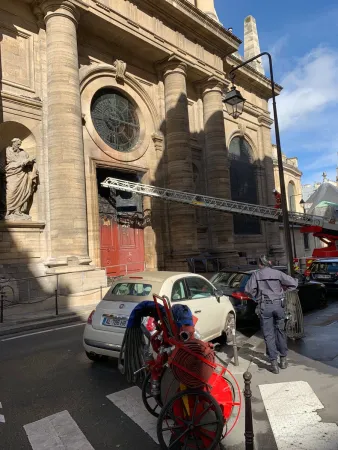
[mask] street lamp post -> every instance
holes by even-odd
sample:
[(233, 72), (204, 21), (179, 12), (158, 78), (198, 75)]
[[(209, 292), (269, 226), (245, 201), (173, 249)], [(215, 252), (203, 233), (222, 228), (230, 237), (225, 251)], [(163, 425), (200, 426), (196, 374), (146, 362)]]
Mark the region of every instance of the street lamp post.
[(285, 238), (287, 261), (288, 270), (291, 275), (294, 273), (293, 264), (292, 245), (291, 240), (289, 218), (287, 206), (287, 202), (285, 185), (283, 164), (279, 128), (276, 102), (275, 85), (273, 72), (272, 57), (268, 52), (263, 52), (258, 55), (242, 63), (235, 67), (228, 73), (233, 85), (231, 89), (225, 96), (223, 101), (226, 105), (227, 111), (232, 117), (237, 118), (241, 115), (244, 109), (244, 104), (245, 100), (237, 89), (234, 84), (234, 72), (242, 67), (263, 56), (267, 56), (269, 60), (272, 99), (275, 131), (276, 142), (278, 161), (278, 166), (280, 181), (283, 221)]

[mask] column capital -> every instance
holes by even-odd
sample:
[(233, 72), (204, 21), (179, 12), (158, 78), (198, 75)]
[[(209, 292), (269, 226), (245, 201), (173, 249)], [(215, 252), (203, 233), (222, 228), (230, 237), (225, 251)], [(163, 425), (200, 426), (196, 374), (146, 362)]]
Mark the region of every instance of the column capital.
[(227, 89), (230, 83), (226, 80), (218, 77), (214, 75), (212, 75), (196, 82), (195, 84), (198, 90), (201, 94), (203, 96), (208, 93), (211, 92), (218, 92), (223, 95), (224, 90)]
[(73, 21), (77, 25), (80, 19), (81, 9), (88, 9), (88, 7), (85, 3), (80, 0), (37, 0), (34, 6), (36, 16), (39, 10), (44, 15), (44, 19), (46, 23), (52, 17), (57, 16), (61, 16), (66, 17)]
[(157, 73), (161, 75), (165, 78), (170, 74), (174, 73), (178, 73), (183, 74), (185, 77), (187, 73), (187, 64), (181, 57), (174, 53), (173, 54), (163, 60), (156, 63), (156, 67)]
[(259, 124), (266, 127), (270, 128), (274, 122), (268, 115), (259, 115), (257, 119)]

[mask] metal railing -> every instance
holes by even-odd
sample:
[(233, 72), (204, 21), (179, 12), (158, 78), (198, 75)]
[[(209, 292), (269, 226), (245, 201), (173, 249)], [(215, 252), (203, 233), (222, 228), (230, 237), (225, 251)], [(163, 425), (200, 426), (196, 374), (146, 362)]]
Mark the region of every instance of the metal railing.
[[(98, 286), (88, 288), (86, 281), (83, 275), (89, 271), (70, 272), (66, 272), (55, 274), (48, 274), (35, 277), (20, 278), (0, 277), (0, 323), (4, 323), (6, 316), (5, 311), (15, 307), (42, 304), (50, 301), (53, 306), (48, 309), (54, 309), (56, 317), (59, 315), (60, 303), (60, 297), (65, 297), (69, 296), (73, 297), (99, 294), (98, 301), (103, 299), (103, 289), (107, 287), (107, 281), (103, 280)], [(75, 275), (80, 275), (77, 280), (73, 280)], [(40, 312), (45, 309), (37, 309)]]

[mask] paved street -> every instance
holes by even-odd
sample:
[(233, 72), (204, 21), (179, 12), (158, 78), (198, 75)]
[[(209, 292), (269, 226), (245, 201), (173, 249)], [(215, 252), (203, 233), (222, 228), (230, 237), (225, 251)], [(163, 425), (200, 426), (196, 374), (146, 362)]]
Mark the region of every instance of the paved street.
[[(84, 325), (76, 323), (56, 329), (42, 330), (20, 335), (0, 337), (0, 422), (1, 450), (61, 450), (65, 449), (98, 450), (118, 448), (124, 450), (137, 450), (141, 448), (149, 450), (159, 450), (156, 441), (155, 419), (148, 415), (140, 401), (140, 392), (138, 388), (129, 386), (122, 375), (118, 372), (116, 362), (93, 363), (88, 360), (82, 348), (81, 339)], [(277, 377), (265, 371), (264, 346), (260, 338), (249, 339), (247, 347), (240, 352), (240, 368), (230, 366), (242, 386), (242, 374), (250, 362), (253, 376), (253, 411), (256, 440), (258, 450), (288, 449), (289, 442), (284, 440), (285, 431), (281, 433), (281, 426), (299, 432), (296, 426), (302, 416), (317, 423), (322, 416), (324, 429), (318, 429), (318, 436), (326, 436), (325, 446), (315, 447), (325, 450), (338, 450), (338, 445), (332, 441), (337, 436), (338, 428), (335, 423), (338, 414), (336, 381), (338, 372), (335, 368), (337, 359), (330, 349), (328, 357), (324, 351), (331, 332), (329, 327), (335, 327), (338, 313), (338, 302), (332, 302), (327, 309), (306, 316), (307, 335), (303, 342), (291, 343), (290, 368)], [(224, 442), (227, 449), (236, 450), (244, 449), (244, 416), (242, 412), (239, 423), (232, 434)], [(285, 408), (293, 408), (295, 397), (301, 407), (305, 401), (311, 410), (294, 412), (294, 421), (283, 422), (283, 417), (276, 418), (276, 404), (282, 402)], [(227, 363), (231, 355), (231, 348), (222, 348), (218, 354)], [(294, 449), (313, 449), (308, 441), (304, 438), (301, 444), (295, 445)], [(245, 330), (246, 337), (240, 333), (239, 340), (241, 346), (254, 330)], [(314, 348), (317, 359), (326, 360), (318, 363), (308, 358)], [(284, 397), (271, 403), (275, 391)], [(289, 399), (287, 392), (297, 393)], [(315, 412), (320, 408), (320, 416)]]
[[(83, 350), (81, 340), (84, 326), (77, 324), (71, 327), (21, 338), (14, 336), (14, 340), (0, 340), (0, 387), (0, 400), (2, 407), (0, 413), (4, 415), (5, 423), (0, 423), (1, 450), (31, 450), (32, 448), (27, 438), (24, 426), (54, 414), (67, 411), (95, 450), (118, 448), (132, 450), (139, 450), (141, 441), (145, 449), (158, 450), (158, 446), (132, 421), (107, 399), (107, 395), (123, 390), (130, 387), (118, 371), (114, 360), (104, 364), (91, 363), (87, 358)], [(36, 443), (32, 450), (48, 449)], [(88, 450), (92, 447), (87, 446), (80, 449)], [(50, 446), (50, 449), (59, 448), (64, 448)]]

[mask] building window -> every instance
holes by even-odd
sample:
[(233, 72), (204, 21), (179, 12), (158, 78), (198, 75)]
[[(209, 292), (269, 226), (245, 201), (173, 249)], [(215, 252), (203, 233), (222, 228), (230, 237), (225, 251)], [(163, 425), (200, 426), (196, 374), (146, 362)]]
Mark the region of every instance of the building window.
[(106, 144), (118, 151), (123, 152), (127, 152), (131, 151), (138, 141), (140, 133), (140, 129), (139, 120), (137, 115), (136, 108), (132, 102), (118, 91), (111, 88), (106, 88), (98, 91), (94, 97), (91, 106), (91, 114), (94, 126), (97, 132)]
[(309, 245), (309, 235), (308, 233), (304, 233), (303, 235), (304, 243), (304, 248), (305, 250), (309, 250), (310, 246)]
[[(252, 149), (248, 142), (243, 137), (235, 137), (231, 142), (229, 147), (230, 169), (231, 195), (232, 200), (245, 203), (258, 204), (257, 182), (256, 179), (255, 170), (252, 159)], [(234, 229), (234, 233), (238, 235), (246, 235), (259, 234), (261, 233), (260, 220), (257, 218), (244, 215), (233, 215)]]

